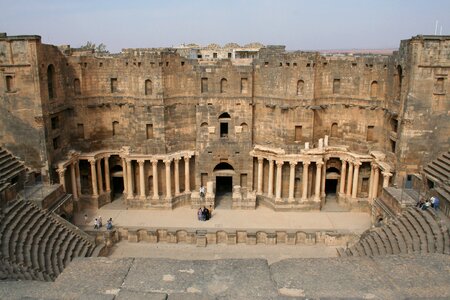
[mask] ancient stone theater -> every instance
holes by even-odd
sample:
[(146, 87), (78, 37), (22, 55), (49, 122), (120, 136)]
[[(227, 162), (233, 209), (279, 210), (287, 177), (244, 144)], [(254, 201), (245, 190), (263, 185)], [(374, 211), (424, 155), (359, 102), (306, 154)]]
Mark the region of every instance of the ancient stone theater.
[[(123, 49), (119, 55), (43, 44), (40, 36), (10, 36), (3, 32), (0, 36), (0, 140), (4, 157), (14, 154), (27, 168), (27, 182), (60, 184), (63, 193), (71, 195), (66, 209), (98, 208), (117, 199), (123, 199), (129, 209), (172, 209), (183, 204), (194, 207), (216, 205), (219, 195), (229, 194), (232, 209), (253, 209), (260, 204), (276, 210), (320, 210), (330, 198), (352, 210), (372, 212), (373, 218), (383, 218), (403, 205), (406, 199), (433, 194), (440, 196), (442, 209), (449, 214), (449, 100), (450, 36), (417, 36), (401, 41), (399, 49), (391, 54), (326, 54), (318, 52), (288, 51), (283, 46), (254, 43), (243, 46), (235, 44), (200, 46), (193, 44), (170, 48)], [(5, 185), (18, 182), (18, 172), (9, 167), (9, 161), (2, 165)], [(203, 185), (207, 190), (203, 198), (198, 191)]]

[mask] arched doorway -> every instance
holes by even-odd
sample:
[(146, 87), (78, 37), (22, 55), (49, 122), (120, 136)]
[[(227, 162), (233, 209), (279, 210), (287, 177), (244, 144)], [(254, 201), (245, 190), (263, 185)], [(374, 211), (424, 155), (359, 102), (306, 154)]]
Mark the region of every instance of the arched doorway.
[(115, 200), (119, 198), (123, 195), (124, 190), (123, 177), (123, 169), (121, 165), (116, 165), (111, 168), (110, 172), (110, 176), (112, 180), (112, 190), (113, 194), (112, 196), (112, 200)]
[(230, 164), (225, 162), (221, 162), (214, 168), (213, 173), (215, 177), (216, 181), (216, 193), (215, 202), (216, 200), (215, 206), (222, 208), (231, 208), (232, 202), (233, 177), (235, 173), (234, 168)]
[(340, 172), (337, 168), (333, 167), (329, 167), (326, 171), (325, 191), (326, 195), (336, 195), (337, 191), (338, 183), (338, 181), (340, 177)]

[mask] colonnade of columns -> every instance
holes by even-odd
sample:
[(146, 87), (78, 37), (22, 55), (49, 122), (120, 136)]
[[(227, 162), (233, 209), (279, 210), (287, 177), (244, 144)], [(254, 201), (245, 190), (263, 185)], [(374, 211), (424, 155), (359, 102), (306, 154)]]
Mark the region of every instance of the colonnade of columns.
[[(312, 161), (297, 161), (293, 160), (285, 161), (272, 158), (257, 157), (258, 165), (257, 172), (257, 195), (263, 195), (263, 187), (264, 177), (268, 176), (267, 189), (267, 197), (271, 198), (275, 196), (275, 201), (281, 201), (282, 179), (282, 168), (284, 163), (290, 163), (288, 202), (294, 202), (295, 186), (295, 168), (297, 164), (302, 163), (303, 169), (301, 188), (301, 202), (308, 201), (308, 193), (309, 187), (312, 183), (308, 182), (310, 164), (314, 163), (316, 167), (313, 201), (319, 201), (325, 196), (326, 168), (327, 159)], [(341, 158), (341, 170), (339, 188), (339, 195), (355, 200), (358, 196), (358, 187), (360, 172), (360, 167), (363, 163), (355, 159)], [(378, 196), (380, 167), (374, 163), (371, 163), (371, 173), (369, 183), (368, 197), (370, 201)], [(389, 186), (389, 178), (393, 175), (388, 172), (382, 172), (383, 178), (383, 187)], [(269, 165), (268, 174), (264, 174), (264, 160), (267, 160)], [(275, 195), (273, 190), (274, 172), (276, 172), (275, 185)]]
[[(275, 195), (275, 201), (282, 201), (281, 195), (282, 187), (282, 168), (285, 163), (289, 163), (290, 167), (289, 178), (289, 187), (288, 202), (294, 202), (295, 200), (294, 196), (295, 192), (295, 169), (297, 164), (301, 162), (303, 165), (302, 188), (302, 194), (301, 201), (307, 201), (308, 189), (308, 178), (310, 161), (301, 161), (289, 160), (291, 161), (275, 160), (270, 158), (268, 159), (269, 166), (267, 192), (267, 197), (274, 197), (273, 185), (274, 173), (274, 165), (276, 165)], [(257, 192), (258, 196), (263, 194), (264, 162), (264, 157), (258, 157)], [(316, 177), (315, 188), (314, 201), (320, 201), (321, 170), (323, 163), (322, 161), (316, 161)]]
[[(172, 185), (171, 164), (174, 163), (174, 196), (177, 196), (181, 194), (180, 189), (180, 170), (179, 166), (180, 160), (184, 159), (184, 176), (185, 180), (184, 189), (184, 193), (190, 193), (190, 159), (193, 155), (185, 155), (187, 156), (162, 159), (152, 158), (122, 158), (124, 187), (124, 194), (126, 194), (128, 200), (135, 199), (136, 196), (141, 200), (145, 200), (149, 196), (153, 199), (159, 199), (159, 192), (158, 163), (161, 159), (165, 166), (165, 198), (170, 199), (173, 197), (172, 192)], [(145, 166), (146, 162), (150, 162), (152, 166), (152, 179), (153, 195), (147, 195), (147, 192), (145, 186)], [(139, 189), (138, 194), (134, 196), (134, 191), (135, 181), (134, 183), (133, 161), (137, 162), (139, 170), (138, 175)]]

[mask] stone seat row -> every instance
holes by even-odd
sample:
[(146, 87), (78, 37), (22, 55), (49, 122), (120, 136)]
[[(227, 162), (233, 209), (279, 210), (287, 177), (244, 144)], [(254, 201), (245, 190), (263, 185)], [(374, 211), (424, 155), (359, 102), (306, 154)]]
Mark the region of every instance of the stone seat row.
[(19, 160), (6, 150), (0, 147), (0, 178), (8, 179), (13, 177), (17, 174), (26, 169), (25, 168), (25, 167)]
[(424, 211), (414, 207), (408, 209), (399, 217), (388, 224), (370, 230), (361, 236), (360, 240), (354, 245), (346, 249), (339, 248), (337, 253), (341, 256), (380, 256), (394, 254), (419, 253), (435, 253), (450, 254), (450, 248), (449, 229), (439, 223), (438, 215), (431, 209)]
[[(1, 215), (0, 236), (1, 245), (0, 250), (0, 257), (9, 261), (10, 265), (19, 266), (41, 272), (40, 280), (47, 280), (56, 278), (74, 257), (80, 257), (91, 256), (96, 248), (96, 245), (53, 217), (51, 213), (46, 212), (37, 207), (34, 203), (26, 201), (13, 201), (9, 207), (3, 210)], [(12, 271), (12, 277), (16, 276)]]
[(450, 179), (450, 153), (446, 152), (441, 155), (435, 160), (430, 163), (424, 168), (424, 172), (429, 175), (440, 181), (445, 183), (446, 182)]

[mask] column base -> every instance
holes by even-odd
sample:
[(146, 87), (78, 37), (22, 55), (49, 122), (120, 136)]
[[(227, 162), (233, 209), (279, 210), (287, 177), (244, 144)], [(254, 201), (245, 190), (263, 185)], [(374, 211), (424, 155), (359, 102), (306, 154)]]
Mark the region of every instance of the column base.
[(295, 202), (295, 198), (288, 198), (288, 202), (290, 203)]
[(282, 202), (282, 198), (275, 198), (275, 202)]

